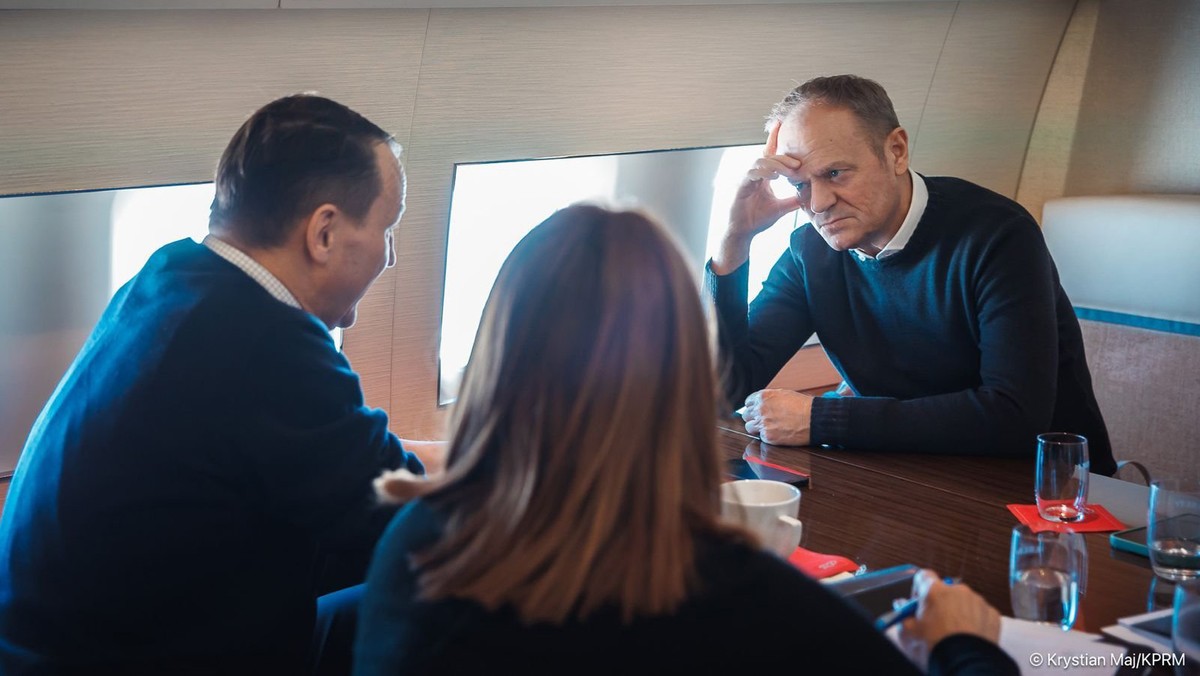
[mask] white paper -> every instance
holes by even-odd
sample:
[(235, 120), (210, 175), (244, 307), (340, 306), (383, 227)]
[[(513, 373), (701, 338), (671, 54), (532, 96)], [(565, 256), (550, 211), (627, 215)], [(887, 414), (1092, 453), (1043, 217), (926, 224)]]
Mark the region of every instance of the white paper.
[(1101, 635), (1075, 631), (1064, 631), (1056, 625), (1002, 617), (999, 646), (1016, 661), (1023, 676), (1046, 676), (1050, 674), (1068, 674), (1084, 676), (1111, 676), (1119, 666), (1118, 660), (1125, 655), (1126, 650), (1119, 646), (1099, 642)]
[(1118, 619), (1118, 624), (1105, 627), (1101, 630), (1104, 634), (1128, 642), (1146, 646), (1157, 652), (1172, 652), (1172, 646), (1169, 638), (1160, 634), (1152, 632), (1138, 626), (1149, 621), (1160, 620), (1165, 617), (1172, 617), (1173, 609), (1165, 609)]

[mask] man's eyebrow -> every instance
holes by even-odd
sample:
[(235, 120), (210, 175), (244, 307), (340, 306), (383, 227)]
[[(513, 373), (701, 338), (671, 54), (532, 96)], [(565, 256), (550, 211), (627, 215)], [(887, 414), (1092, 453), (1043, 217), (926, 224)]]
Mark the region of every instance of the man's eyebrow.
[(809, 174), (810, 176), (815, 175), (823, 175), (834, 169), (844, 170), (845, 169), (853, 169), (857, 167), (853, 164), (846, 161), (832, 161), (818, 167)]
[(812, 176), (821, 176), (833, 169), (852, 169), (857, 168), (852, 163), (844, 161), (837, 160), (818, 166), (814, 169), (805, 164), (801, 166), (799, 172), (803, 174), (803, 178), (799, 180), (788, 179), (794, 185), (800, 183), (806, 183), (810, 181)]

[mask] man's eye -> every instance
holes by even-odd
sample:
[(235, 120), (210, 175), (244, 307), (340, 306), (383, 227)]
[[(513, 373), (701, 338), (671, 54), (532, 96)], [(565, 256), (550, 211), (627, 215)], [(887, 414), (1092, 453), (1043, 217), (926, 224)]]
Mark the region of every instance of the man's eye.
[(828, 172), (828, 178), (834, 179), (841, 175), (842, 170), (833, 169)]
[(808, 184), (803, 182), (793, 183), (793, 185), (798, 194), (802, 192), (808, 187)]

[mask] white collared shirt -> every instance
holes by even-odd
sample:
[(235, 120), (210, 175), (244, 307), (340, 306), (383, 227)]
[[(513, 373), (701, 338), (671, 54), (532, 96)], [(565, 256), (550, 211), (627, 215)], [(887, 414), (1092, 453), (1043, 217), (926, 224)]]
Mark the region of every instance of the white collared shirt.
[(899, 252), (904, 248), (914, 232), (923, 214), (928, 202), (928, 191), (923, 178), (910, 168), (909, 172), (912, 180), (912, 195), (908, 212), (901, 226), (895, 235), (876, 256), (872, 256), (858, 249), (851, 250), (862, 260), (874, 259), (882, 260)]
[(283, 283), (263, 266), (244, 252), (209, 233), (201, 243), (219, 256), (244, 272), (256, 282), (273, 297), (281, 302), (297, 309), (302, 309), (301, 305), (290, 291), (285, 287)]

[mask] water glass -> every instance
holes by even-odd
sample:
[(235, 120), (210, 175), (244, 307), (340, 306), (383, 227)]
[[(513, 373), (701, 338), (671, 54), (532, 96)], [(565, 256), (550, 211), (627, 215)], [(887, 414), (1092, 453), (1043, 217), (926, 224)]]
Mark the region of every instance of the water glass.
[(1184, 657), (1184, 669), (1177, 669), (1177, 673), (1188, 674), (1200, 674), (1200, 586), (1195, 582), (1180, 583), (1176, 586), (1172, 627), (1172, 636), (1173, 648), (1176, 654), (1182, 653)]
[(1083, 536), (1079, 533), (1047, 531), (1035, 533), (1028, 526), (1020, 525), (1013, 529), (1010, 562), (1010, 591), (1014, 618), (1056, 624), (1064, 630), (1071, 629), (1076, 619), (1078, 609), (1081, 583), (1087, 567), (1087, 550)]
[(1044, 519), (1055, 522), (1074, 522), (1085, 518), (1090, 465), (1086, 438), (1077, 434), (1063, 433), (1046, 433), (1038, 436), (1038, 451), (1035, 494), (1039, 515)]
[(1151, 563), (1156, 575), (1170, 580), (1185, 581), (1200, 579), (1200, 482), (1186, 479), (1165, 479), (1152, 482), (1150, 492), (1150, 503), (1148, 517), (1148, 540)]

